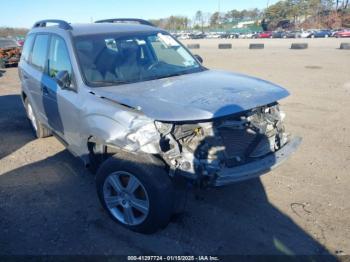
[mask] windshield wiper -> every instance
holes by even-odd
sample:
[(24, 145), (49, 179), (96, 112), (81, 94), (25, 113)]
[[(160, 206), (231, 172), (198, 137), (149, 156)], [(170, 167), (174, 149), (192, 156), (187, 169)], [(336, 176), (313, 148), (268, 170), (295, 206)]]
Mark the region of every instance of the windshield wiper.
[(151, 78), (148, 80), (152, 80), (165, 78), (177, 76), (188, 74), (204, 71), (203, 70), (202, 68), (193, 68), (195, 69), (191, 69), (177, 72), (169, 74), (157, 76)]
[(116, 80), (118, 81), (97, 81), (89, 82), (94, 85), (96, 84), (97, 85), (102, 84), (110, 86), (110, 85), (114, 85), (127, 84), (131, 82), (120, 80)]

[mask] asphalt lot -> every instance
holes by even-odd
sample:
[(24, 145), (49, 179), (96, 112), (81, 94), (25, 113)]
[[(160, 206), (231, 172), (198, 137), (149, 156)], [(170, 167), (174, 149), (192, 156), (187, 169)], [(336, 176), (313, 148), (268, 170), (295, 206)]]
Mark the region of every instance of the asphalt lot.
[[(266, 79), (284, 86), (291, 92), (291, 96), (280, 102), (287, 115), (286, 127), (292, 133), (303, 137), (303, 144), (296, 154), (284, 165), (260, 179), (239, 183), (225, 188), (205, 190), (198, 197), (192, 190), (188, 190), (182, 212), (175, 216), (167, 228), (153, 235), (143, 235), (130, 232), (111, 221), (100, 205), (95, 192), (94, 177), (53, 137), (34, 141), (19, 96), (20, 85), (16, 67), (0, 71), (0, 254), (217, 254), (350, 254), (350, 197), (349, 193), (350, 171), (350, 51), (337, 49), (341, 42), (350, 42), (350, 39), (310, 39), (224, 40), (191, 40), (184, 43), (201, 43), (201, 48), (192, 52), (203, 56), (205, 66), (243, 73)], [(290, 42), (309, 42), (309, 50), (289, 50)], [(248, 50), (248, 43), (265, 43), (265, 50)], [(217, 50), (218, 42), (233, 44), (233, 50)]]

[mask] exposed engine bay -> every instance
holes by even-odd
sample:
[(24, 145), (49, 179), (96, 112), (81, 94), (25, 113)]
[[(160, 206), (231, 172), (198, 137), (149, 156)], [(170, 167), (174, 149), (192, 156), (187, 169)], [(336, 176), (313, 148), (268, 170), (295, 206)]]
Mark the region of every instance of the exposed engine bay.
[(288, 141), (288, 136), (284, 129), (283, 121), (285, 114), (279, 108), (279, 104), (275, 104), (256, 108), (238, 115), (222, 117), (210, 122), (188, 123), (175, 124), (171, 123), (156, 122), (156, 127), (161, 135), (160, 144), (163, 158), (171, 168), (172, 175), (178, 172), (183, 175), (195, 179), (201, 178), (205, 177), (209, 179), (214, 178), (217, 171), (223, 168), (229, 168), (245, 164), (261, 158), (282, 148)]

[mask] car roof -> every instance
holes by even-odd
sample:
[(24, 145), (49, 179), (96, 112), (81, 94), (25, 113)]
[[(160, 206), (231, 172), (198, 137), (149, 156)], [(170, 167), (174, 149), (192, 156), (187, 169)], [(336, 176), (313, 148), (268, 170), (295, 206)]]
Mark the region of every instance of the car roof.
[[(125, 33), (148, 32), (167, 32), (159, 28), (147, 25), (138, 24), (134, 23), (88, 23), (86, 24), (69, 24), (72, 28), (70, 31), (73, 36), (77, 36), (94, 34), (115, 33)], [(34, 28), (30, 32), (54, 32), (58, 33), (67, 30), (62, 29), (55, 25), (51, 26)]]

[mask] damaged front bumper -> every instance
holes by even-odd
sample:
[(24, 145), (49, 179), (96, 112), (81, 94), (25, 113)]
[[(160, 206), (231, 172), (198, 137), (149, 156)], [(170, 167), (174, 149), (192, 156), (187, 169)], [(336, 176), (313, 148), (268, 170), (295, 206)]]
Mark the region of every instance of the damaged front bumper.
[(277, 167), (286, 160), (287, 160), (290, 155), (296, 151), (302, 140), (300, 137), (294, 137), (286, 144), (279, 150), (259, 160), (235, 167), (231, 168), (225, 168), (219, 171), (216, 178), (213, 182), (213, 186), (218, 187), (245, 180), (260, 176), (268, 172)]

